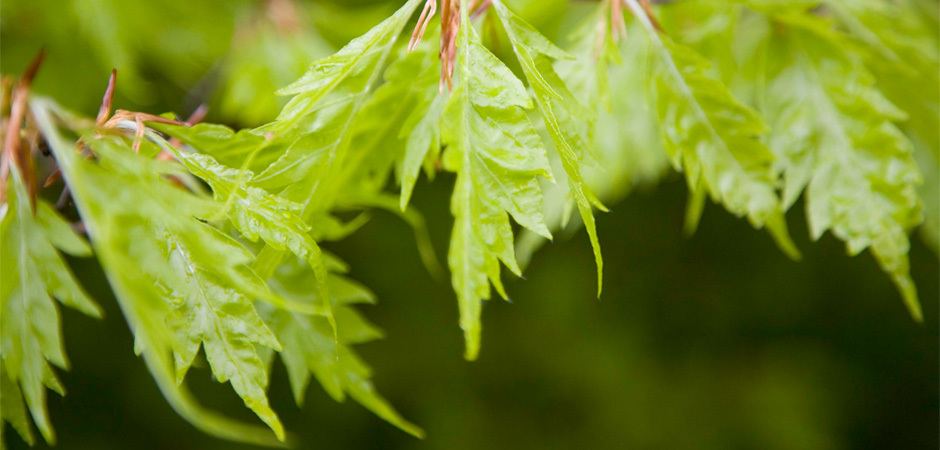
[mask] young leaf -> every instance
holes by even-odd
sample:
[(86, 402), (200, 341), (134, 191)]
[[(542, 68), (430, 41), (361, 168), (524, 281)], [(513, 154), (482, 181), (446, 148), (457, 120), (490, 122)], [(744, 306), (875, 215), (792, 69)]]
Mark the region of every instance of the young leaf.
[[(570, 88), (573, 95), (592, 107), (579, 119), (587, 122), (590, 153), (584, 168), (584, 177), (591, 188), (604, 203), (618, 201), (637, 188), (649, 188), (670, 171), (669, 161), (661, 148), (650, 85), (651, 81), (649, 49), (641, 39), (628, 39), (614, 42), (610, 26), (607, 21), (611, 6), (602, 2), (573, 34), (571, 46), (567, 48), (575, 59), (557, 60), (554, 65), (558, 74)], [(545, 200), (545, 219), (553, 235), (558, 229), (570, 234), (580, 224), (577, 220), (567, 223), (572, 210), (565, 173), (559, 158), (549, 151), (553, 174), (559, 179), (557, 184), (542, 183)], [(516, 250), (521, 266), (525, 266), (535, 251), (548, 240), (525, 230), (517, 241)], [(532, 120), (547, 146), (551, 144), (546, 127), (538, 120)], [(633, 22), (627, 30), (628, 37), (641, 32)], [(610, 85), (616, 86), (616, 94), (610, 91)]]
[(451, 200), (451, 211), (455, 218), (448, 259), (452, 275), (452, 283), (458, 297), (461, 327), (464, 331), (466, 345), (465, 358), (476, 359), (480, 344), (480, 317), (482, 301), (490, 298), (490, 282), (501, 296), (506, 297), (500, 278), (500, 260), (514, 273), (520, 274), (513, 250), (513, 233), (509, 220), (510, 215), (519, 224), (550, 239), (542, 214), (542, 195), (537, 176), (550, 177), (549, 164), (538, 135), (526, 116), (525, 109), (531, 107), (531, 101), (521, 83), (510, 70), (481, 44), (463, 8), (459, 33), (458, 52), (459, 79), (445, 106), (441, 125), (442, 141), (448, 144), (443, 156), (444, 169), (458, 174)]
[(321, 164), (331, 165), (345, 151), (349, 141), (348, 132), (356, 115), (366, 102), (373, 86), (402, 29), (419, 3), (419, 0), (411, 0), (393, 15), (363, 35), (353, 40), (334, 55), (317, 61), (303, 77), (292, 84), (278, 91), (279, 95), (294, 95), (274, 122), (261, 128), (259, 132), (270, 132), (278, 135), (290, 132), (299, 133), (300, 137), (296, 143), (285, 151), (281, 157), (259, 175), (257, 182), (267, 187), (281, 187), (305, 178), (309, 180)]
[[(247, 170), (239, 170), (221, 165), (210, 156), (197, 153), (186, 153), (168, 145), (161, 146), (171, 152), (192, 174), (208, 183), (212, 189), (215, 199), (224, 203), (223, 211), (241, 236), (255, 243), (260, 239), (277, 250), (288, 250), (308, 262), (315, 274), (322, 297), (328, 298), (326, 279), (326, 269), (319, 246), (309, 233), (310, 227), (299, 218), (300, 205), (269, 193), (262, 189), (248, 185), (255, 174)], [(330, 304), (326, 302), (319, 305), (317, 312), (326, 316), (329, 321), (333, 323)], [(187, 127), (164, 127), (171, 135), (177, 131)]]
[(569, 190), (576, 203), (583, 223), (591, 241), (597, 266), (598, 296), (602, 287), (603, 261), (592, 210), (595, 206), (602, 210), (606, 210), (587, 185), (581, 171), (582, 159), (588, 151), (588, 144), (584, 136), (586, 123), (577, 118), (590, 115), (582, 105), (577, 101), (564, 82), (556, 73), (552, 65), (551, 58), (560, 59), (569, 58), (568, 54), (553, 44), (530, 25), (512, 12), (500, 0), (493, 0), (493, 6), (505, 29), (528, 82), (534, 92), (537, 105), (560, 158), (568, 179)]
[(384, 72), (384, 83), (376, 90), (355, 120), (350, 150), (352, 163), (344, 169), (344, 180), (365, 180), (369, 184), (363, 188), (373, 194), (384, 189), (390, 169), (394, 167), (401, 185), (399, 208), (405, 212), (420, 171), (423, 166), (429, 176), (433, 176), (433, 166), (440, 154), (439, 120), (443, 107), (444, 97), (439, 95), (438, 84), (440, 65), (436, 49), (431, 44), (433, 38), (429, 36), (410, 53), (403, 46), (396, 60)]
[[(49, 363), (68, 370), (68, 363), (63, 346), (59, 312), (53, 299), (93, 317), (100, 318), (102, 311), (87, 295), (77, 282), (57, 249), (74, 256), (90, 257), (91, 249), (45, 201), (38, 198), (34, 215), (29, 194), (18, 167), (12, 165), (7, 204), (1, 206), (3, 216), (0, 225), (0, 260), (4, 261), (0, 280), (0, 327), (3, 331), (0, 341), (4, 380), (12, 384), (13, 388), (4, 387), (4, 415), (27, 442), (32, 443), (32, 435), (25, 417), (18, 418), (18, 405), (22, 405), (21, 392), (36, 425), (46, 442), (54, 445), (55, 437), (46, 406), (46, 387), (64, 395), (64, 390)], [(7, 415), (8, 402), (14, 409)]]
[(214, 375), (221, 381), (229, 381), (248, 406), (273, 430), (278, 439), (284, 440), (283, 426), (269, 406), (265, 390), (267, 379), (265, 368), (258, 354), (258, 347), (279, 348), (279, 344), (254, 310), (253, 299), (275, 296), (247, 267), (252, 255), (232, 239), (197, 218), (212, 218), (223, 206), (210, 199), (192, 194), (170, 182), (166, 178), (180, 173), (177, 167), (136, 155), (127, 140), (113, 136), (98, 138), (90, 134), (83, 137), (97, 157), (95, 161), (79, 158), (61, 136), (50, 113), (53, 106), (42, 100), (32, 102), (32, 110), (59, 163), (97, 254), (135, 337), (135, 348), (144, 358), (164, 394), (177, 411), (195, 425), (221, 437), (250, 442), (272, 444), (271, 440), (251, 426), (234, 422), (203, 410), (179, 384), (200, 347), (204, 347)]
[(914, 144), (915, 157), (924, 176), (924, 182), (918, 192), (923, 199), (925, 219), (920, 231), (928, 245), (940, 254), (940, 203), (937, 199), (940, 188), (940, 178), (937, 174), (940, 164), (940, 108), (940, 43), (938, 39), (938, 7), (936, 2), (920, 2), (913, 0), (890, 2), (866, 0), (851, 1), (828, 1), (827, 5), (833, 8), (838, 19), (851, 34), (864, 45), (862, 55), (869, 70), (874, 74), (878, 88), (890, 101), (907, 113), (907, 119), (899, 125)]
[[(311, 375), (315, 377), (330, 396), (340, 403), (348, 395), (384, 420), (417, 437), (424, 437), (423, 431), (400, 416), (385, 399), (380, 396), (369, 379), (372, 373), (349, 346), (381, 338), (383, 333), (364, 319), (351, 305), (358, 303), (375, 303), (375, 296), (362, 286), (340, 275), (345, 266), (334, 260), (330, 265), (332, 269), (329, 276), (331, 300), (338, 323), (339, 341), (335, 340), (329, 324), (324, 318), (275, 308), (268, 305), (260, 305), (259, 309), (267, 324), (274, 332), (282, 344), (281, 358), (287, 370), (295, 400), (298, 405), (302, 405)], [(310, 286), (310, 270), (293, 260), (281, 265), (272, 279), (272, 287), (288, 300), (299, 303), (320, 304), (319, 293)]]
[[(334, 210), (353, 210), (365, 208), (380, 208), (388, 210), (402, 218), (414, 229), (421, 259), (433, 276), (442, 272), (430, 242), (420, 213), (407, 205), (422, 166), (429, 177), (433, 177), (440, 152), (439, 122), (446, 97), (439, 95), (438, 86), (440, 67), (436, 49), (432, 48), (429, 39), (408, 53), (403, 46), (395, 61), (385, 70), (384, 82), (372, 95), (356, 116), (350, 132), (352, 136), (347, 149), (347, 158), (341, 167), (336, 167), (336, 184), (343, 187), (331, 201)], [(397, 173), (402, 192), (394, 206), (384, 192), (393, 169)]]
[[(10, 423), (12, 427), (28, 445), (32, 446), (35, 442), (35, 438), (30, 427), (27, 410), (19, 384), (12, 381), (7, 377), (4, 364), (0, 364), (0, 420)], [(5, 448), (5, 441), (3, 434), (6, 428), (0, 421), (0, 448)]]
[(788, 207), (805, 191), (807, 214), (812, 238), (817, 239), (828, 230), (846, 243), (849, 253), (854, 255), (870, 247), (884, 272), (890, 275), (914, 318), (920, 322), (922, 316), (916, 290), (909, 272), (907, 231), (920, 223), (922, 219), (916, 188), (921, 181), (912, 153), (911, 143), (893, 123), (905, 119), (905, 114), (887, 100), (875, 87), (873, 78), (856, 54), (845, 51), (850, 46), (825, 23), (809, 16), (787, 22), (790, 27), (771, 42), (771, 51), (781, 59), (769, 67), (766, 107), (774, 126), (769, 145), (778, 156), (785, 170), (784, 204)]
[(772, 167), (773, 155), (757, 138), (768, 130), (765, 123), (756, 111), (738, 102), (723, 84), (709, 73), (709, 62), (691, 49), (674, 42), (666, 36), (661, 36), (636, 0), (623, 0), (643, 26), (659, 57), (659, 72), (656, 80), (657, 106), (663, 145), (675, 168), (684, 172), (690, 189), (694, 193), (704, 188), (713, 201), (720, 203), (730, 212), (738, 216), (746, 216), (755, 228), (766, 227), (783, 252), (796, 259), (799, 253), (789, 236), (776, 192), (776, 175)]
[[(316, 62), (304, 77), (278, 92), (284, 95), (294, 95), (276, 121), (257, 130), (261, 134), (271, 133), (277, 139), (281, 137), (295, 139), (272, 163), (253, 180), (257, 186), (268, 189), (283, 188), (281, 195), (302, 204), (301, 219), (308, 220), (315, 215), (328, 213), (334, 201), (343, 191), (342, 177), (349, 172), (349, 150), (354, 121), (364, 106), (399, 35), (420, 1), (410, 0), (398, 11), (364, 35), (355, 39), (334, 55)], [(271, 276), (284, 253), (267, 247), (259, 256), (255, 268), (264, 279)]]
[(384, 81), (368, 98), (354, 116), (348, 132), (351, 136), (344, 148), (345, 158), (332, 166), (333, 185), (342, 187), (332, 202), (349, 204), (361, 198), (378, 195), (384, 190), (394, 169), (402, 186), (402, 196), (399, 201), (400, 209), (405, 210), (421, 167), (432, 168), (441, 153), (437, 128), (444, 99), (439, 94), (437, 85), (440, 66), (436, 51), (427, 41), (409, 53), (404, 46), (388, 56), (393, 61), (384, 72)]
[(148, 123), (148, 126), (167, 134), (185, 144), (195, 151), (209, 155), (219, 163), (229, 167), (242, 167), (253, 172), (258, 172), (271, 164), (289, 145), (291, 141), (284, 138), (265, 137), (254, 129), (243, 129), (236, 132), (227, 126), (208, 123), (199, 123), (192, 126), (176, 126), (158, 123)]

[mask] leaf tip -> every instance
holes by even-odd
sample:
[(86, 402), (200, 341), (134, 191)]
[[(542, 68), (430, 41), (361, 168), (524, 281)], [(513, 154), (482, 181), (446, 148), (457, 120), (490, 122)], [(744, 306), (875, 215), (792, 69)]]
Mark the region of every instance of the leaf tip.
[(782, 212), (773, 215), (767, 222), (765, 226), (779, 249), (788, 257), (795, 261), (799, 261), (803, 258), (800, 251), (789, 234), (785, 218)]
[(464, 358), (468, 361), (474, 361), (478, 359), (481, 343), (481, 332), (479, 323), (477, 323), (466, 329), (464, 333), (465, 341), (465, 347)]
[(894, 274), (892, 278), (897, 288), (900, 292), (903, 300), (913, 320), (919, 324), (923, 324), (923, 315), (922, 308), (920, 303), (915, 285), (909, 274)]

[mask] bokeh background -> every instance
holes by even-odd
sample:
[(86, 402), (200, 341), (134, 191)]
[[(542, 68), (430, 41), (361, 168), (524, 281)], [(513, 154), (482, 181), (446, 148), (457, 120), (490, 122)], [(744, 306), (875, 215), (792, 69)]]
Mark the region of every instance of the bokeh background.
[[(804, 254), (803, 262), (787, 260), (764, 233), (709, 204), (697, 234), (687, 239), (681, 231), (687, 190), (681, 177), (673, 173), (654, 188), (635, 191), (597, 219), (606, 264), (604, 295), (594, 298), (594, 264), (589, 243), (581, 232), (536, 252), (522, 279), (507, 282), (511, 300), (486, 303), (482, 354), (477, 362), (464, 361), (456, 304), (449, 281), (433, 279), (422, 266), (407, 224), (381, 211), (353, 237), (326, 246), (351, 264), (351, 276), (373, 289), (381, 302), (361, 310), (387, 332), (387, 339), (357, 347), (374, 369), (376, 386), (407, 417), (427, 430), (428, 438), (420, 441), (381, 421), (351, 400), (338, 405), (317, 387), (310, 387), (303, 409), (294, 404), (282, 365), (274, 363), (270, 399), (301, 448), (501, 449), (554, 448), (928, 449), (940, 447), (940, 332), (938, 328), (938, 257), (915, 237), (911, 251), (912, 269), (924, 305), (925, 324), (914, 324), (890, 282), (868, 253), (849, 259), (842, 244), (829, 235), (811, 244), (799, 204), (788, 216), (790, 230)], [(299, 76), (313, 59), (323, 56), (389, 15), (398, 2), (339, 1), (295, 2), (268, 1), (4, 0), (0, 6), (0, 71), (17, 74), (43, 45), (48, 56), (34, 89), (90, 116), (95, 113), (111, 67), (120, 69), (116, 107), (154, 112), (175, 111), (185, 116), (201, 103), (211, 104), (210, 121), (248, 127), (272, 118), (280, 106), (272, 91)], [(250, 449), (206, 436), (177, 416), (162, 398), (141, 360), (133, 355), (132, 337), (94, 260), (72, 260), (74, 271), (107, 312), (103, 322), (64, 309), (65, 342), (73, 370), (59, 373), (69, 395), (48, 399), (60, 449)], [(413, 203), (424, 213), (439, 257), (445, 256), (451, 222), (447, 207), (452, 178), (442, 174), (432, 185), (420, 180)], [(205, 368), (193, 371), (187, 381), (204, 403), (246, 420), (254, 420), (228, 385), (215, 384)], [(559, 28), (569, 3), (562, 0), (521, 0), (514, 6), (543, 31)], [(15, 433), (4, 433), (10, 449), (25, 448)]]

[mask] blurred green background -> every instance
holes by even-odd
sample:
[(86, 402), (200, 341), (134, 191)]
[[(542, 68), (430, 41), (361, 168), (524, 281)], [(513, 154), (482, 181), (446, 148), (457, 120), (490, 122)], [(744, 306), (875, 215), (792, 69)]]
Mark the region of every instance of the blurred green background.
[[(374, 369), (376, 386), (407, 417), (428, 431), (427, 439), (418, 441), (380, 420), (352, 401), (337, 405), (319, 387), (310, 389), (303, 409), (294, 405), (282, 364), (275, 362), (270, 391), (272, 403), (296, 438), (296, 448), (433, 448), (438, 449), (525, 448), (740, 448), (744, 449), (937, 448), (940, 429), (939, 259), (915, 237), (911, 251), (913, 275), (921, 293), (926, 323), (914, 324), (890, 282), (869, 254), (847, 258), (843, 244), (829, 236), (811, 245), (799, 205), (787, 219), (804, 256), (803, 262), (788, 261), (764, 234), (710, 204), (695, 237), (683, 238), (682, 223), (687, 190), (681, 177), (673, 174), (654, 190), (635, 192), (597, 219), (606, 261), (604, 295), (594, 299), (594, 264), (589, 243), (582, 232), (569, 241), (559, 239), (537, 252), (523, 279), (508, 281), (512, 302), (492, 301), (485, 306), (483, 351), (478, 362), (465, 362), (454, 296), (448, 281), (433, 281), (421, 264), (408, 226), (381, 211), (353, 237), (326, 246), (351, 264), (351, 276), (374, 290), (381, 302), (361, 310), (387, 331), (387, 339), (357, 347)], [(270, 92), (301, 74), (309, 62), (369, 28), (394, 9), (393, 2), (295, 2), (297, 15), (282, 17), (263, 1), (4, 0), (0, 8), (0, 65), (4, 74), (18, 73), (43, 44), (48, 56), (35, 90), (89, 115), (95, 113), (111, 66), (119, 69), (117, 108), (187, 113), (201, 102), (212, 104), (209, 120), (245, 127), (270, 118), (280, 107)], [(66, 347), (73, 367), (60, 375), (69, 395), (48, 399), (60, 449), (247, 449), (202, 434), (172, 412), (133, 350), (132, 337), (99, 269), (92, 260), (72, 260), (80, 279), (107, 311), (102, 322), (63, 308)], [(446, 208), (453, 179), (443, 175), (432, 184), (420, 180), (413, 202), (426, 216), (439, 258), (445, 255), (452, 221)], [(193, 371), (187, 382), (204, 403), (246, 420), (255, 420), (228, 386), (214, 383), (205, 368)], [(567, 1), (514, 2), (539, 28), (552, 29)], [(11, 449), (25, 447), (15, 433), (4, 433)]]

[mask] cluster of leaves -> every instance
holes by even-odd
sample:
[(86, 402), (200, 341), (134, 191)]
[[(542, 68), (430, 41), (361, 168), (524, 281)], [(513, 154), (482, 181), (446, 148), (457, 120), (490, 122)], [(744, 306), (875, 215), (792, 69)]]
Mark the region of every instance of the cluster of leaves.
[[(469, 359), (480, 354), (482, 306), (494, 290), (506, 299), (500, 265), (517, 275), (543, 240), (583, 225), (594, 250), (600, 296), (603, 265), (594, 214), (636, 187), (653, 184), (672, 169), (684, 174), (690, 191), (686, 229), (694, 232), (707, 198), (769, 233), (785, 254), (800, 258), (786, 226), (785, 214), (803, 195), (811, 236), (816, 240), (829, 230), (855, 255), (869, 248), (898, 289), (914, 318), (922, 316), (907, 262), (908, 232), (922, 222), (922, 200), (927, 200), (925, 237), (936, 248), (938, 227), (937, 22), (927, 18), (937, 7), (927, 1), (680, 1), (653, 12), (648, 1), (607, 0), (582, 17), (568, 41), (556, 45), (502, 1), (442, 1), (442, 26), (408, 49), (400, 38), (423, 1), (409, 0), (388, 18), (329, 57), (314, 62), (305, 75), (277, 93), (291, 98), (271, 123), (236, 131), (221, 125), (187, 123), (127, 111), (91, 122), (40, 96), (12, 108), (28, 108), (27, 116), (9, 120), (15, 133), (43, 137), (55, 159), (91, 245), (87, 245), (50, 204), (31, 195), (32, 166), (5, 147), (4, 158), (10, 168), (2, 214), (1, 416), (28, 442), (34, 442), (26, 410), (47, 442), (54, 439), (45, 406), (45, 387), (64, 393), (51, 365), (67, 368), (55, 299), (95, 317), (101, 312), (81, 289), (59, 252), (99, 259), (135, 339), (135, 345), (170, 404), (195, 426), (223, 438), (266, 444), (285, 440), (286, 433), (266, 394), (271, 362), (280, 354), (298, 405), (312, 376), (339, 402), (349, 395), (385, 420), (418, 437), (423, 431), (406, 421), (374, 390), (368, 368), (350, 347), (382, 336), (352, 305), (376, 301), (371, 292), (344, 276), (345, 264), (320, 249), (319, 242), (342, 239), (369, 218), (365, 213), (345, 222), (340, 213), (385, 209), (395, 212), (415, 228), (422, 257), (431, 271), (439, 270), (419, 214), (408, 206), (421, 171), (430, 179), (440, 170), (456, 174), (450, 205), (454, 224), (447, 258)], [(225, 61), (226, 91), (236, 121), (257, 122), (264, 114), (237, 113), (245, 98), (257, 98), (252, 78), (272, 79), (251, 56), (272, 46), (293, 55), (317, 53), (316, 46), (297, 30), (273, 42), (240, 39), (245, 55)], [(273, 436), (202, 408), (183, 383), (201, 350), (215, 379), (228, 383), (273, 432)], [(480, 14), (497, 37), (487, 47), (474, 24)], [(494, 49), (501, 39), (509, 43), (507, 55)], [(266, 99), (261, 111), (275, 109), (278, 102)], [(397, 196), (386, 190), (393, 180), (400, 188)], [(913, 91), (912, 86), (927, 86), (930, 96)]]

